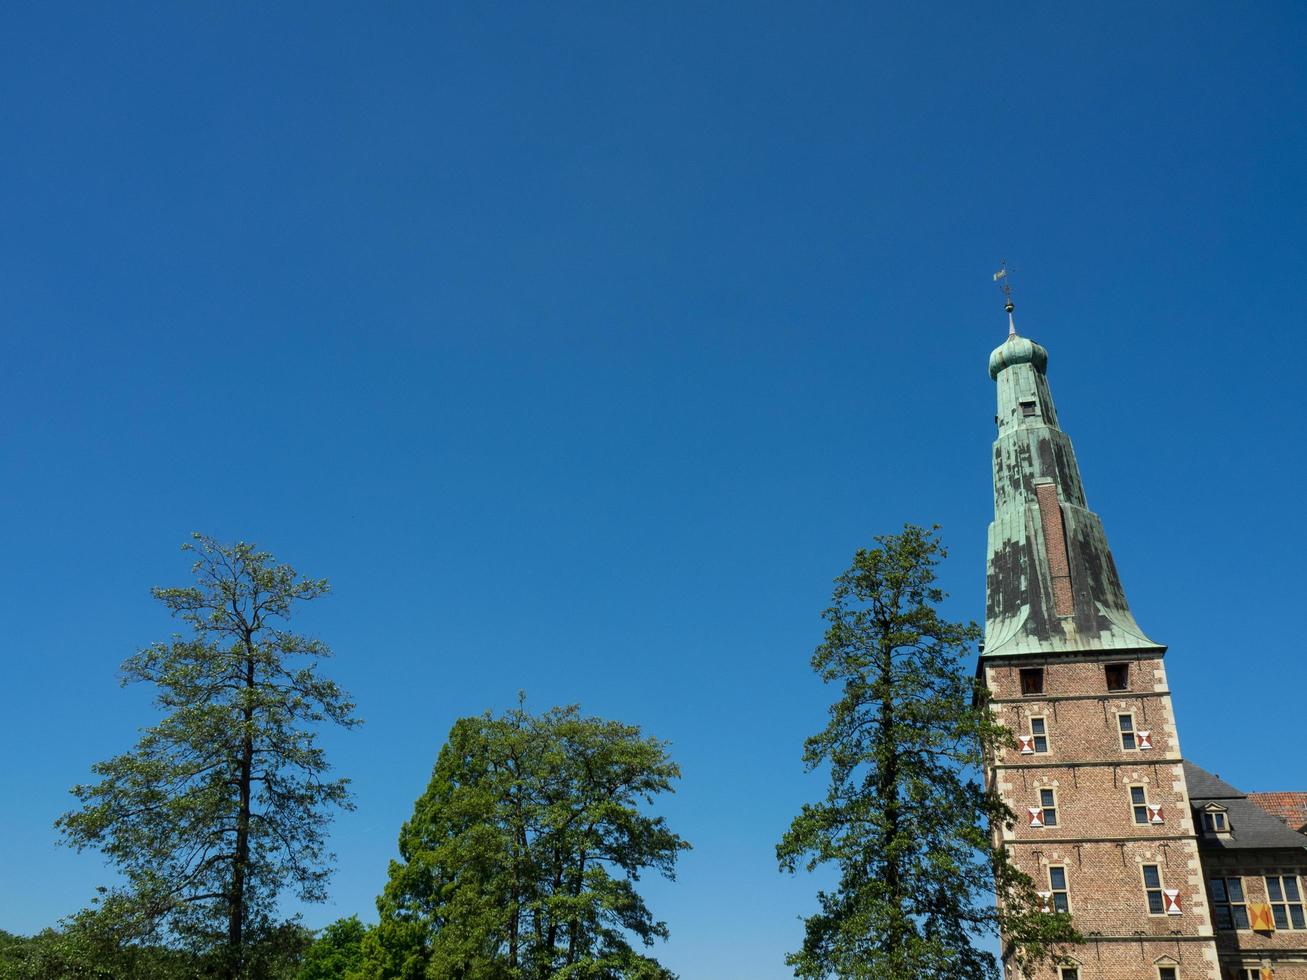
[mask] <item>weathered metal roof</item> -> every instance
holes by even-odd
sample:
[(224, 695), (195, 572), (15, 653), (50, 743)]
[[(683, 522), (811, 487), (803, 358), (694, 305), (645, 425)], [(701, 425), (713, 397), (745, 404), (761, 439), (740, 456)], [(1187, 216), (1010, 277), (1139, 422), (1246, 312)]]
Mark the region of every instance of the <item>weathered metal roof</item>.
[(993, 455), (995, 518), (989, 529), (985, 657), (1106, 650), (1160, 651), (1166, 649), (1146, 636), (1131, 614), (1099, 517), (1088, 509), (1071, 441), (1060, 429), (1046, 376), (1047, 350), (1032, 341), (1014, 334), (990, 355), (989, 370), (998, 387), (998, 432)]

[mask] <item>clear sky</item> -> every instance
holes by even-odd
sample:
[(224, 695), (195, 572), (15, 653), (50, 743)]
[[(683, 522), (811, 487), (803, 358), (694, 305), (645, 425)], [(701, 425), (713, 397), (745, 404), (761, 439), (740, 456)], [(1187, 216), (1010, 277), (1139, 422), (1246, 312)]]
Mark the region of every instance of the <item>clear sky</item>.
[(339, 867), (329, 905), (306, 910), (308, 925), (373, 910), (400, 829), (454, 718), (511, 705), (522, 688), (536, 708), (572, 701), (670, 740), (685, 777), (664, 811), (693, 846), (675, 883), (646, 886), (673, 936), (656, 954), (686, 978), (783, 978), (817, 882), (778, 874), (772, 846), (800, 805), (823, 791), (798, 758), (831, 698), (807, 667), (832, 579), (873, 534), (939, 521), (954, 555), (942, 571), (955, 618), (982, 617), (994, 391), (984, 365), (1007, 328), (990, 275), (1004, 256), (1015, 266), (1019, 327), (1049, 348), (1052, 388), (1140, 624), (1171, 649), (1168, 659), (1185, 754), (1244, 789), (1304, 789), (1304, 358), (1307, 353), (1307, 5), (1263, 4), (574, 4), (8, 4), (0, 21), (0, 467), (0, 623), (4, 638), (0, 928), (31, 932), (82, 906), (106, 875), (97, 856), (56, 849), (51, 825), (92, 762), (127, 748), (151, 716), (147, 691), (116, 686), (119, 661), (175, 628), (147, 590), (189, 579), (179, 546), (192, 530), (254, 541), (336, 589), (299, 622), (337, 650), (328, 670), (357, 697), (365, 727), (326, 738), (338, 771), (353, 778), (359, 808), (335, 826)]

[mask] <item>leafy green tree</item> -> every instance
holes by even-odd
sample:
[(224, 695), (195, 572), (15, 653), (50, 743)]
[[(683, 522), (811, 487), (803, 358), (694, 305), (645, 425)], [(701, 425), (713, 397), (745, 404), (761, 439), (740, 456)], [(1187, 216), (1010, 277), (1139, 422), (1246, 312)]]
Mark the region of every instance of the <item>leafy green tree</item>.
[(389, 880), (379, 901), (380, 923), (366, 938), (363, 978), (457, 980), (672, 980), (673, 974), (631, 945), (632, 937), (647, 947), (669, 934), (665, 924), (655, 920), (635, 887), (641, 872), (651, 869), (673, 879), (676, 858), (689, 845), (667, 827), (663, 818), (641, 812), (680, 775), (663, 742), (641, 736), (638, 727), (581, 715), (574, 705), (533, 716), (521, 705), (500, 717), (486, 715), (458, 720), (439, 754), (429, 786), (402, 829), (399, 841), (401, 860), (391, 862)]
[(936, 586), (935, 567), (947, 554), (934, 530), (906, 524), (901, 534), (876, 537), (877, 548), (857, 551), (852, 566), (837, 579), (824, 638), (811, 661), (824, 682), (842, 685), (825, 728), (807, 740), (803, 757), (808, 770), (827, 767), (830, 785), (824, 801), (804, 806), (776, 849), (783, 870), (832, 864), (839, 870), (838, 887), (819, 893), (819, 911), (806, 919), (803, 947), (786, 958), (799, 977), (962, 980), (994, 976), (995, 956), (977, 945), (977, 937), (1001, 931), (1019, 962), (1032, 965), (1056, 954), (1058, 945), (1080, 941), (1066, 914), (1043, 913), (1031, 880), (1013, 866), (989, 830), (1013, 819), (1011, 812), (980, 780), (986, 758), (1011, 737), (988, 710), (985, 687), (967, 670), (972, 646), (982, 636), (976, 624), (946, 622), (936, 611), (946, 594)]
[(332, 779), (316, 733), (321, 724), (356, 725), (350, 698), (318, 672), (318, 661), (331, 654), (324, 642), (290, 632), (285, 625), (299, 605), (328, 594), (325, 580), (302, 579), (294, 570), (244, 542), (228, 546), (198, 534), (183, 548), (196, 556), (193, 587), (153, 589), (154, 596), (190, 627), (190, 634), (147, 647), (123, 663), (123, 683), (142, 681), (155, 685), (163, 720), (145, 729), (135, 749), (92, 766), (99, 781), (72, 789), (82, 805), (56, 821), (68, 844), (100, 849), (124, 876), (126, 886), (109, 893), (92, 916), (97, 929), (115, 934), (119, 945), (161, 942), (202, 954), (216, 964), (213, 975), (230, 978), (273, 975), (303, 948), (302, 929), (276, 921), (277, 895), (288, 888), (304, 901), (323, 901), (332, 858), (326, 849), (326, 829), (336, 807), (350, 808), (346, 779)]
[(336, 920), (326, 927), (304, 954), (297, 976), (297, 980), (343, 980), (360, 968), (362, 961), (362, 942), (368, 930), (356, 915)]

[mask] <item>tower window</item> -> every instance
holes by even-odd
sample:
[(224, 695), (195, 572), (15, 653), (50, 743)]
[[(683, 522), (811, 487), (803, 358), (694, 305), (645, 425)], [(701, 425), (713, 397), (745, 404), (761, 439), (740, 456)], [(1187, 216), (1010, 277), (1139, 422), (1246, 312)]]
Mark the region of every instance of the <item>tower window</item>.
[(1041, 819), (1044, 827), (1054, 827), (1058, 825), (1057, 808), (1055, 790), (1048, 788), (1043, 788), (1039, 790), (1040, 800)]
[(1207, 833), (1220, 834), (1228, 832), (1229, 827), (1226, 812), (1219, 810), (1209, 810), (1202, 812), (1202, 820), (1203, 828)]
[(1108, 664), (1105, 668), (1107, 691), (1123, 691), (1129, 688), (1129, 664), (1121, 664)]
[(1163, 887), (1159, 866), (1154, 864), (1142, 865), (1142, 872), (1148, 910), (1149, 914), (1161, 915), (1165, 913), (1165, 905), (1163, 897)]
[(1120, 713), (1118, 718), (1121, 746), (1123, 750), (1132, 751), (1137, 748), (1135, 735), (1134, 718), (1133, 713)]
[(1158, 965), (1158, 980), (1179, 980), (1176, 966), (1163, 965)]
[(1150, 823), (1146, 792), (1146, 788), (1141, 785), (1134, 785), (1129, 787), (1133, 812), (1133, 817), (1135, 825), (1146, 825)]
[(1059, 974), (1059, 980), (1080, 980), (1080, 972), (1078, 967), (1074, 966), (1061, 966)]
[(1031, 400), (1024, 400), (1020, 402), (1021, 412), (1024, 417), (1031, 417), (1037, 415), (1037, 406), (1035, 401)]
[(1032, 752), (1041, 754), (1048, 752), (1048, 740), (1046, 720), (1042, 715), (1030, 718), (1031, 742)]
[(1057, 912), (1069, 912), (1069, 902), (1066, 871), (1065, 866), (1053, 865), (1048, 868), (1049, 885), (1051, 894), (1051, 908)]
[(1265, 880), (1269, 899), (1276, 928), (1280, 930), (1291, 929), (1299, 930), (1307, 928), (1305, 919), (1301, 893), (1296, 875), (1267, 876)]
[(1044, 690), (1044, 668), (1025, 668), (1020, 671), (1021, 694), (1026, 695), (1035, 695), (1042, 694)]
[(1239, 929), (1248, 929), (1250, 925), (1247, 909), (1246, 900), (1241, 878), (1213, 878), (1211, 882), (1212, 904), (1213, 917), (1217, 928), (1226, 930)]

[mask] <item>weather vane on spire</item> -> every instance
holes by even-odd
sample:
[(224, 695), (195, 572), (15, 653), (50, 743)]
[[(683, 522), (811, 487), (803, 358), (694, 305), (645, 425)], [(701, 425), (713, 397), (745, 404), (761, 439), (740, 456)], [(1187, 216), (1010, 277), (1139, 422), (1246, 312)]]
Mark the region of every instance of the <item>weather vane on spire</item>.
[(1005, 300), (1004, 308), (1009, 318), (1009, 336), (1016, 336), (1013, 313), (1015, 308), (1012, 298), (1009, 276), (1011, 271), (1007, 266), (1005, 258), (1001, 263), (1000, 269), (993, 276), (993, 281), (1001, 287)]

